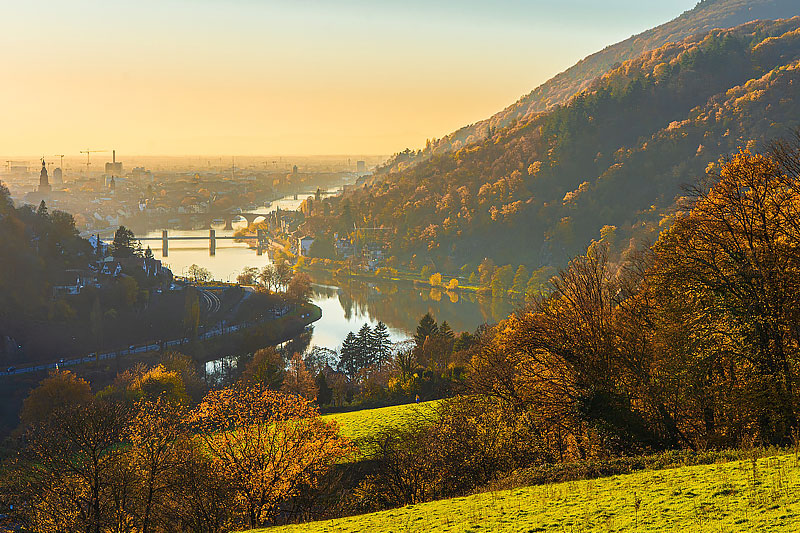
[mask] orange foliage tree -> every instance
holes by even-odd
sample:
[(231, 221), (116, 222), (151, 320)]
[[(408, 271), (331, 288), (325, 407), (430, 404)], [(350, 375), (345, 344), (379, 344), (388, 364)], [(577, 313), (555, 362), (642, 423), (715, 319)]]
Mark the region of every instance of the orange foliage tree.
[(315, 486), (317, 482), (337, 461), (353, 452), (353, 446), (348, 440), (340, 436), (336, 424), (323, 421), (309, 401), (297, 396), (282, 394), (257, 385), (210, 392), (192, 414), (190, 419), (209, 456), (234, 491), (236, 505), (247, 518), (251, 527), (261, 525), (277, 515), (280, 503), (298, 494), (301, 487)]

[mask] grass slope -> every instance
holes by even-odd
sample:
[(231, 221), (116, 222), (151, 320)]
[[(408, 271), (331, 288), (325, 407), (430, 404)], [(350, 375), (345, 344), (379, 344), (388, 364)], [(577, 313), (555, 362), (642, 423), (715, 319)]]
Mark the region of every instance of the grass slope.
[(370, 514), (326, 521), (266, 529), (269, 533), (324, 532), (394, 532), (415, 531), (470, 532), (568, 532), (617, 531), (656, 532), (683, 531), (691, 528), (692, 532), (753, 531), (791, 532), (800, 530), (800, 466), (796, 455), (785, 455), (760, 459), (648, 472), (592, 480), (531, 487), (438, 501)]
[(331, 414), (321, 417), (327, 421), (336, 421), (340, 427), (340, 433), (357, 444), (363, 453), (367, 450), (363, 449), (362, 441), (381, 428), (400, 428), (413, 417), (430, 413), (437, 402), (432, 401), (415, 404), (406, 404), (381, 408)]

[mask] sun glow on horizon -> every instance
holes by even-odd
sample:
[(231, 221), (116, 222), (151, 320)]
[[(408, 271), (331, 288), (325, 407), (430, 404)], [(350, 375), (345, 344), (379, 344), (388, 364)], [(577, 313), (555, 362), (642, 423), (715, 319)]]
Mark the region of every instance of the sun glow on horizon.
[(85, 0), (68, 4), (37, 0), (6, 7), (0, 45), (5, 51), (5, 80), (0, 85), (0, 146), (3, 153), (68, 153), (95, 146), (115, 146), (136, 154), (300, 154), (389, 153), (423, 146), (426, 138), (441, 137), (464, 125), (488, 117), (590, 53), (671, 18), (695, 3), (684, 0), (673, 6), (618, 0), (598, 5), (587, 0), (570, 0), (554, 6), (551, 2), (506, 0), (490, 7), (478, 2), (369, 2), (357, 0), (333, 2), (148, 0), (120, 5)]

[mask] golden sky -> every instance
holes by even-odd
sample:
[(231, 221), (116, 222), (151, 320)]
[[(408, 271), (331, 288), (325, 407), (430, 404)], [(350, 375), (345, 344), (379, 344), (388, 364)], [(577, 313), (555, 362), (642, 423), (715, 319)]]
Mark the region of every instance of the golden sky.
[(204, 154), (214, 155), (391, 153), (424, 145), (426, 138), (443, 136), (464, 125), (486, 118), (590, 53), (670, 19), (694, 5), (695, 1), (591, 0), (400, 1), (356, 0), (140, 0), (136, 2), (5, 0), (0, 35), (0, 154), (75, 154), (82, 149), (115, 149), (131, 155)]

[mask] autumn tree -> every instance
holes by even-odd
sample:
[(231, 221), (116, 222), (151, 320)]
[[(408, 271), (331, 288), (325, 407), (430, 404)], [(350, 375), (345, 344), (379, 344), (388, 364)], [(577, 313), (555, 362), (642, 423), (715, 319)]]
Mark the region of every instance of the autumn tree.
[(262, 288), (268, 292), (272, 292), (276, 288), (278, 284), (277, 273), (274, 265), (270, 264), (263, 267), (259, 273), (257, 277), (261, 284)]
[(293, 277), (293, 271), (291, 266), (287, 260), (279, 260), (274, 266), (275, 278), (274, 283), (277, 288), (282, 288), (285, 292)]
[(259, 385), (274, 390), (280, 390), (286, 375), (286, 363), (284, 358), (278, 350), (273, 347), (269, 347), (258, 350), (254, 353), (253, 357), (247, 364), (242, 376), (242, 381), (250, 386)]
[[(772, 443), (785, 442), (798, 425), (796, 390), (799, 335), (795, 326), (800, 316), (800, 183), (772, 158), (743, 151), (732, 157), (717, 174), (709, 174), (709, 182), (692, 190), (691, 211), (677, 220), (656, 246), (657, 269), (653, 276), (654, 282), (670, 284), (693, 303), (692, 312), (699, 325), (713, 325), (714, 334), (705, 338), (714, 344), (700, 343), (697, 348), (704, 350), (709, 380), (714, 382), (735, 373), (737, 377), (729, 386), (744, 386), (760, 440)], [(730, 408), (743, 400), (728, 396), (723, 405), (713, 401), (706, 404), (708, 420), (726, 416), (722, 405)]]
[(209, 280), (210, 280), (212, 276), (210, 271), (208, 269), (199, 266), (195, 264), (192, 264), (187, 271), (188, 276), (196, 283), (204, 283)]
[(530, 278), (529, 272), (524, 265), (520, 265), (516, 271), (512, 283), (511, 290), (514, 294), (514, 296), (524, 298), (527, 290), (527, 284)]
[(302, 357), (299, 353), (295, 352), (289, 362), (281, 389), (283, 393), (299, 395), (310, 401), (316, 401), (318, 390), (313, 377), (307, 369), (304, 361)]
[(497, 269), (496, 269), (492, 277), (490, 285), (494, 297), (504, 296), (511, 288), (514, 277), (514, 271), (512, 265), (506, 265)]
[(20, 414), (20, 419), (23, 426), (30, 426), (45, 421), (53, 411), (69, 406), (78, 406), (90, 400), (92, 396), (90, 384), (69, 371), (61, 371), (55, 370), (36, 387), (32, 390), (24, 401)]
[(47, 419), (32, 426), (26, 434), (27, 447), (22, 452), (28, 466), (16, 496), (20, 500), (13, 502), (33, 529), (39, 531), (85, 531), (95, 533), (119, 529), (127, 519), (126, 509), (120, 507), (126, 499), (117, 497), (129, 492), (131, 484), (131, 472), (124, 465), (124, 450), (120, 445), (128, 419), (128, 412), (121, 404), (92, 399), (77, 405), (67, 405), (53, 411)]
[(297, 304), (307, 303), (310, 295), (311, 295), (311, 286), (312, 282), (307, 273), (299, 272), (293, 275), (286, 289), (286, 294), (289, 299)]
[(259, 275), (259, 270), (255, 267), (245, 267), (242, 271), (237, 277), (237, 283), (240, 285), (254, 285)]
[(135, 471), (137, 476), (135, 502), (133, 514), (137, 526), (142, 533), (169, 530), (172, 526), (171, 492), (182, 489), (177, 485), (187, 466), (187, 456), (192, 453), (188, 433), (184, 425), (185, 410), (182, 406), (163, 397), (158, 397), (153, 400), (140, 401), (136, 406), (134, 415), (126, 429), (125, 435), (130, 445), (127, 456), (128, 461)]
[(296, 495), (301, 486), (314, 486), (336, 462), (350, 454), (353, 449), (349, 441), (339, 435), (336, 424), (324, 422), (308, 401), (300, 397), (275, 392), (259, 386), (245, 388), (227, 389), (210, 392), (192, 414), (193, 426), (207, 453), (236, 494), (236, 506), (250, 527), (256, 527), (275, 517), (280, 503)]

